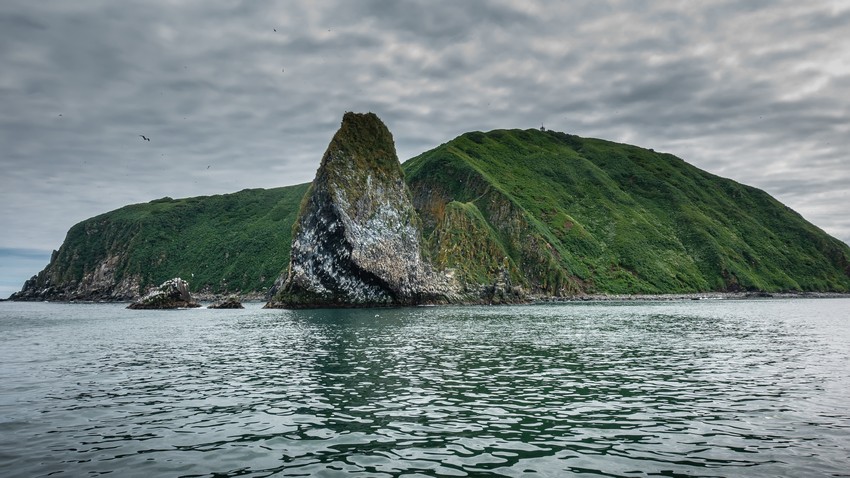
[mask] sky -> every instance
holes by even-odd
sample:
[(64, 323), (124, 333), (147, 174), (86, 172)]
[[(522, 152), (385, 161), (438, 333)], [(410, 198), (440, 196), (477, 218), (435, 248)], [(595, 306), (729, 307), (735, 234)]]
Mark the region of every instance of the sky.
[(0, 297), (6, 297), (46, 265), (72, 224), (125, 205), (168, 196), (178, 198), (309, 182), (345, 111), (375, 112), (391, 129), (402, 162), (468, 131), (538, 127), (632, 144), (673, 154), (706, 171), (763, 189), (836, 238), (850, 243), (850, 1), (721, 0), (453, 1), (184, 1), (4, 0), (0, 5)]

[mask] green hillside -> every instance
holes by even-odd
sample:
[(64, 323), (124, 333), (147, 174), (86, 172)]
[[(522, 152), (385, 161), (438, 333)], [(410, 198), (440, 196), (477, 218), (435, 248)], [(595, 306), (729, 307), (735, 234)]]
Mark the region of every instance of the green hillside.
[(63, 244), (39, 279), (61, 289), (76, 287), (87, 275), (106, 265), (116, 284), (126, 278), (137, 278), (142, 286), (158, 284), (170, 278), (179, 276), (189, 280), (193, 291), (205, 289), (211, 292), (262, 291), (268, 289), (288, 261), (291, 238), (290, 231), (308, 184), (281, 188), (244, 190), (237, 193), (175, 200), (168, 198), (132, 205), (83, 221), (70, 229)]
[[(407, 178), (423, 220), (433, 257), (439, 266), (454, 267), (471, 281), (478, 281), (493, 269), (497, 253), (509, 259), (513, 279), (540, 293), (561, 294), (584, 292), (617, 293), (651, 293), (752, 290), (773, 291), (850, 291), (850, 247), (831, 237), (764, 192), (702, 171), (671, 155), (602, 140), (581, 138), (557, 132), (530, 130), (499, 130), (486, 133), (470, 132), (404, 163)], [(486, 250), (487, 259), (466, 260)]]
[[(496, 271), (505, 264), (514, 282), (535, 293), (557, 295), (592, 293), (663, 293), (752, 290), (767, 291), (850, 291), (850, 249), (762, 191), (702, 171), (673, 156), (623, 144), (534, 129), (467, 133), (401, 165), (423, 224), (423, 249), (437, 269), (453, 269), (458, 280), (469, 285), (492, 283)], [(17, 294), (18, 299), (122, 299), (177, 275), (190, 281), (193, 292), (266, 292), (288, 265), (292, 228), (308, 184), (266, 190), (254, 189), (231, 194), (174, 200), (168, 198), (125, 207), (87, 220), (73, 227), (49, 266)]]

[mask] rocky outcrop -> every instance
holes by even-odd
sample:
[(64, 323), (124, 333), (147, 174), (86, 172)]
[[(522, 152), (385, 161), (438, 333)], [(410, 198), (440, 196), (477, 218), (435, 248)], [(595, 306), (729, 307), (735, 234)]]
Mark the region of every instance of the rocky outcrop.
[(481, 298), (484, 303), (491, 304), (515, 304), (528, 303), (530, 300), (526, 295), (521, 287), (513, 285), (509, 272), (509, 259), (505, 257), (502, 264), (497, 271), (495, 281), (491, 285), (482, 287)]
[(237, 297), (228, 297), (228, 298), (214, 303), (208, 306), (209, 309), (244, 309), (244, 307)]
[(139, 275), (126, 274), (122, 278), (117, 277), (116, 271), (121, 265), (123, 261), (123, 256), (116, 254), (110, 254), (83, 272), (80, 278), (65, 278), (65, 271), (61, 263), (61, 256), (60, 251), (54, 251), (49, 265), (37, 275), (32, 277), (24, 283), (22, 290), (11, 295), (10, 300), (27, 301), (125, 301), (139, 299), (141, 289)]
[(127, 309), (166, 309), (189, 308), (200, 307), (200, 304), (192, 300), (188, 283), (180, 278), (175, 278), (167, 281), (162, 284), (157, 288), (139, 300), (129, 305)]
[(266, 308), (280, 308), (384, 306), (447, 302), (453, 299), (454, 289), (448, 278), (435, 273), (422, 257), (420, 221), (412, 203), (395, 150), (392, 134), (375, 114), (346, 113), (340, 128), (329, 144), (315, 178), (306, 196), (294, 228), (289, 268)]

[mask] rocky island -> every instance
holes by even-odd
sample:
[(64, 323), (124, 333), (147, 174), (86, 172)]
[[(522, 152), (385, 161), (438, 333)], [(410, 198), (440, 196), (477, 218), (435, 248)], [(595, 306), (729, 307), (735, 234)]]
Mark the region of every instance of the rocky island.
[(668, 153), (537, 128), (465, 133), (399, 165), (390, 131), (374, 114), (347, 113), (325, 152), (313, 183), (184, 199), (164, 198), (111, 211), (74, 225), (46, 268), (26, 282), (12, 300), (133, 301), (170, 277), (192, 277), (191, 292), (206, 297), (236, 295), (247, 297), (265, 296), (269, 307), (330, 307), (448, 303), (516, 303), (524, 300), (695, 294), (809, 294), (850, 292), (850, 249), (763, 191), (705, 172)]

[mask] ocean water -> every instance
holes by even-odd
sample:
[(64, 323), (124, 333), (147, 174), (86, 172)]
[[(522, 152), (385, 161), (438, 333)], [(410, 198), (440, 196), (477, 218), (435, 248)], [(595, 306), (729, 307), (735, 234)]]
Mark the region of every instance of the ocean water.
[(846, 299), (585, 303), (506, 307), (460, 307), (303, 311), (263, 310), (256, 303), (243, 310), (130, 311), (117, 304), (0, 303), (0, 477), (155, 476), (567, 476), (578, 474), (609, 476), (850, 476), (850, 300)]

